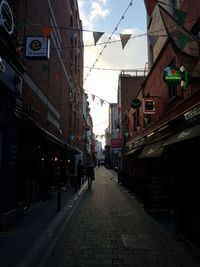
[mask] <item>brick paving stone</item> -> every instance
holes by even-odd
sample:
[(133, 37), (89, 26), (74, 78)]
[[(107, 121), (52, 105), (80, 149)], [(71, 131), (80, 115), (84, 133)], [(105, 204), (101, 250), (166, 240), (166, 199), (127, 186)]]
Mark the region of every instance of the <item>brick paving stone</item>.
[(46, 254), (49, 256), (42, 266), (45, 267), (89, 266), (100, 267), (106, 266), (121, 267), (128, 267), (126, 266), (138, 267), (199, 267), (190, 255), (185, 252), (178, 242), (170, 238), (153, 218), (144, 211), (142, 206), (121, 186), (116, 183), (111, 173), (103, 167), (96, 169), (96, 179), (92, 186), (92, 190), (86, 192), (78, 206), (76, 208), (71, 218), (67, 223), (60, 237), (54, 245), (52, 250)]

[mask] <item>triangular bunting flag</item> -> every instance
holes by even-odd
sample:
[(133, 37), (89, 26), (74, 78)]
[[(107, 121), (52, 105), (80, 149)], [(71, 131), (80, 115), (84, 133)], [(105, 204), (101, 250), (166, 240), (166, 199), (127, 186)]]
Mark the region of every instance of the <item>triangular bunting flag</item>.
[(147, 13), (150, 17), (157, 3), (157, 1), (155, 0), (144, 0), (145, 5), (146, 7)]
[(199, 65), (200, 67), (199, 60), (199, 54), (200, 56), (198, 40), (188, 31), (182, 26), (179, 24), (177, 22), (165, 9), (160, 6), (159, 7), (164, 26), (169, 37), (169, 39), (172, 45), (178, 56), (181, 63), (185, 68), (188, 73), (193, 77), (199, 77)]
[(104, 102), (104, 100), (100, 99), (101, 106), (103, 106)]
[[(164, 9), (160, 6), (159, 6), (164, 25), (169, 36), (178, 49), (187, 54), (194, 57), (199, 57), (199, 53), (198, 40), (189, 32), (183, 27), (179, 25), (171, 15)], [(182, 39), (184, 41), (179, 41)], [(181, 48), (184, 47), (183, 49)], [(184, 46), (183, 44), (184, 42)]]
[(180, 25), (184, 25), (187, 15), (187, 13), (179, 9), (174, 9), (174, 12), (177, 20)]
[(105, 32), (93, 32), (93, 35), (95, 46), (96, 44), (101, 37), (104, 33)]
[(156, 35), (148, 35), (148, 39), (150, 44), (151, 44), (152, 47), (154, 47), (158, 39), (158, 36)]
[(42, 36), (44, 37), (48, 37), (53, 30), (54, 29), (50, 26), (46, 26), (42, 28)]
[(122, 48), (123, 50), (125, 46), (129, 40), (132, 34), (120, 34), (121, 44), (122, 44)]
[(92, 99), (93, 103), (95, 99), (95, 95), (91, 94)]
[(181, 50), (184, 50), (185, 47), (188, 42), (190, 42), (190, 38), (186, 36), (179, 36), (178, 39), (179, 46)]

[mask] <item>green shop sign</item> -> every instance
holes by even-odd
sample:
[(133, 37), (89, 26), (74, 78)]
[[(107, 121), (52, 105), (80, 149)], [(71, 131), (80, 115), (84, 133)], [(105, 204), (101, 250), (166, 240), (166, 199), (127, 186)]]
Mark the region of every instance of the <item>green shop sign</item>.
[(169, 85), (177, 85), (181, 83), (182, 79), (182, 74), (181, 70), (175, 67), (171, 66), (172, 67), (167, 67), (164, 71), (163, 76), (163, 80)]
[(131, 102), (131, 107), (136, 109), (140, 107), (141, 105), (141, 101), (140, 100), (135, 98), (136, 99), (132, 99)]

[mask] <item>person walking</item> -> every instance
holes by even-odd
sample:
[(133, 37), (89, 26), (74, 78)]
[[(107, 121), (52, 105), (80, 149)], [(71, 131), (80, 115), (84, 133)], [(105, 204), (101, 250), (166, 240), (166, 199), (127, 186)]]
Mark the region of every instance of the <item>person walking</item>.
[(95, 180), (94, 169), (93, 165), (90, 163), (89, 163), (86, 168), (86, 176), (88, 183), (88, 189), (91, 189), (93, 179), (94, 180)]
[(82, 180), (83, 172), (83, 167), (82, 162), (83, 161), (79, 160), (77, 166), (77, 174), (75, 184), (75, 190), (76, 192), (79, 188), (80, 190)]

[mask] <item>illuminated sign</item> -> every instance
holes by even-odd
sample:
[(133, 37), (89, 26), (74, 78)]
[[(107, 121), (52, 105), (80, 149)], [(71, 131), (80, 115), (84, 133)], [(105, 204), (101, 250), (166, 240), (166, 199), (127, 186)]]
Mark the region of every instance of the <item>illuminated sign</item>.
[(49, 59), (50, 55), (50, 41), (48, 37), (26, 37), (26, 47), (25, 54), (26, 58), (31, 59)]
[(175, 85), (173, 86), (180, 84), (182, 80), (182, 75), (181, 70), (173, 66), (169, 67), (167, 67), (164, 71), (163, 76), (163, 80), (169, 85)]
[(155, 114), (155, 100), (152, 98), (144, 98), (143, 101), (143, 113), (146, 114)]
[(120, 148), (121, 146), (121, 139), (119, 138), (113, 138), (115, 139), (111, 139), (111, 147), (114, 148)]

